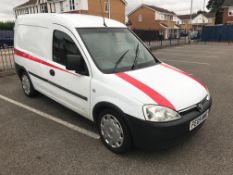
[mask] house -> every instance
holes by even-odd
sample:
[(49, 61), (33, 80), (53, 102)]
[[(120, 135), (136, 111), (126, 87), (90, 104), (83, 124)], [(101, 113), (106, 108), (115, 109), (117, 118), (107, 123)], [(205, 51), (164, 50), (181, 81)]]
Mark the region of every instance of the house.
[(180, 27), (181, 25), (181, 29), (186, 32), (192, 29), (196, 31), (201, 31), (203, 27), (203, 26), (210, 25), (214, 25), (215, 23), (215, 14), (213, 13), (201, 13), (199, 14), (194, 14), (191, 16), (190, 14), (186, 15), (180, 15), (178, 16), (181, 20), (182, 21)]
[(225, 0), (225, 3), (224, 1), (222, 8), (223, 6), (224, 11), (223, 16), (223, 24), (229, 23), (233, 23), (233, 0)]
[[(29, 1), (25, 3), (14, 8), (14, 10), (16, 17), (23, 14), (45, 13), (72, 13), (87, 14), (99, 16), (105, 15), (105, 17), (109, 18), (114, 19), (123, 23), (125, 23), (125, 8), (127, 4), (125, 0), (72, 0), (29, 0)], [(101, 8), (100, 3), (102, 3), (102, 7)]]
[(150, 5), (142, 4), (142, 5), (138, 7), (128, 14), (128, 18), (131, 24), (131, 28), (133, 29), (148, 30), (155, 30), (159, 31), (162, 36), (163, 34), (164, 39), (173, 38), (178, 38), (179, 36), (179, 27), (178, 25), (181, 21), (175, 13), (165, 9), (158, 7)]

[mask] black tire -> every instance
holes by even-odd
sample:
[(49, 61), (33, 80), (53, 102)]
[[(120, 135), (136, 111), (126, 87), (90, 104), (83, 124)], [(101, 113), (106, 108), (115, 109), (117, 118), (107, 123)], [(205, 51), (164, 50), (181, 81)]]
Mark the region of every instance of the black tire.
[[(38, 93), (34, 88), (33, 84), (32, 83), (28, 74), (24, 71), (25, 72), (22, 72), (21, 76), (20, 76), (22, 88), (25, 95), (29, 97), (35, 97)], [(27, 81), (28, 79), (27, 89), (26, 89), (24, 84), (26, 83), (23, 81)]]
[[(98, 129), (101, 139), (101, 140), (107, 148), (111, 151), (115, 153), (120, 154), (124, 153), (130, 150), (131, 149), (132, 141), (130, 134), (130, 132), (125, 122), (122, 117), (123, 115), (120, 114), (120, 113), (110, 109), (104, 109), (103, 112), (102, 110), (98, 116), (97, 125), (98, 125)], [(118, 147), (113, 147), (108, 143), (104, 137), (101, 127), (101, 121), (105, 119), (102, 119), (107, 116), (105, 115), (110, 115), (114, 117), (118, 120), (117, 126), (123, 130), (120, 131), (123, 131), (123, 139), (122, 144)], [(110, 131), (113, 132), (114, 134), (117, 132)], [(110, 130), (110, 127), (109, 128)]]

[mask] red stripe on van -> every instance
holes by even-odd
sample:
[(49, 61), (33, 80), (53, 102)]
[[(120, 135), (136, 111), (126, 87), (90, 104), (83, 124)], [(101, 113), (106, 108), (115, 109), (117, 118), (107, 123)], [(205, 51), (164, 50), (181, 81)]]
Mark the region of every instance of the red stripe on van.
[(174, 110), (176, 110), (174, 106), (164, 97), (160, 94), (145, 84), (139, 81), (125, 73), (116, 73), (117, 76), (126, 81), (143, 92), (156, 102), (157, 104), (168, 107)]
[(64, 72), (72, 74), (76, 76), (78, 76), (77, 74), (73, 73), (59, 67), (49, 63), (41, 59), (26, 53), (19, 50), (15, 48), (14, 49), (14, 53), (18, 56), (25, 58), (29, 60), (34, 61), (41, 64), (45, 65), (49, 67), (57, 69)]
[(191, 76), (188, 74), (178, 69), (176, 69), (176, 68), (166, 64), (162, 63), (161, 65), (165, 67), (180, 73), (187, 76), (192, 79), (194, 80), (202, 86), (207, 90), (208, 90), (207, 86), (202, 82), (201, 81), (197, 79), (192, 76)]

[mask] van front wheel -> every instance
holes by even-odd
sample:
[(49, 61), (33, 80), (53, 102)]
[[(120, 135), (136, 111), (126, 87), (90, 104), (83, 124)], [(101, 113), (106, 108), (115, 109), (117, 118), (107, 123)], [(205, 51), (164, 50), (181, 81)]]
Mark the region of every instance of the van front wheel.
[(29, 97), (33, 97), (37, 95), (37, 92), (34, 88), (30, 79), (30, 78), (26, 72), (23, 72), (21, 76), (21, 78), (22, 88), (25, 94)]
[(112, 110), (106, 109), (101, 112), (98, 118), (98, 128), (101, 139), (105, 146), (110, 150), (115, 153), (119, 153), (118, 154), (126, 152), (131, 148), (131, 139), (128, 128), (127, 127), (124, 121), (118, 113)]

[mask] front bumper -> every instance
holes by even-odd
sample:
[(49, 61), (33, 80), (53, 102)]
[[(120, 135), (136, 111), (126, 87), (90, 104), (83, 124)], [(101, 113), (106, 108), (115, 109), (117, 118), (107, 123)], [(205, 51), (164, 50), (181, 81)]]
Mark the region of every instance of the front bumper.
[(166, 145), (167, 144), (171, 144), (176, 141), (177, 141), (177, 139), (190, 133), (191, 133), (199, 128), (202, 124), (198, 127), (191, 131), (189, 129), (190, 125), (190, 121), (194, 120), (196, 118), (204, 113), (211, 108), (212, 104), (212, 99), (211, 99), (204, 104), (202, 112), (197, 111), (199, 110), (193, 109), (193, 110), (182, 113), (181, 112), (182, 119), (170, 122), (158, 123), (141, 120), (131, 116), (127, 115), (126, 116), (126, 120), (128, 125), (130, 129), (133, 140), (134, 146), (139, 147), (162, 147)]

